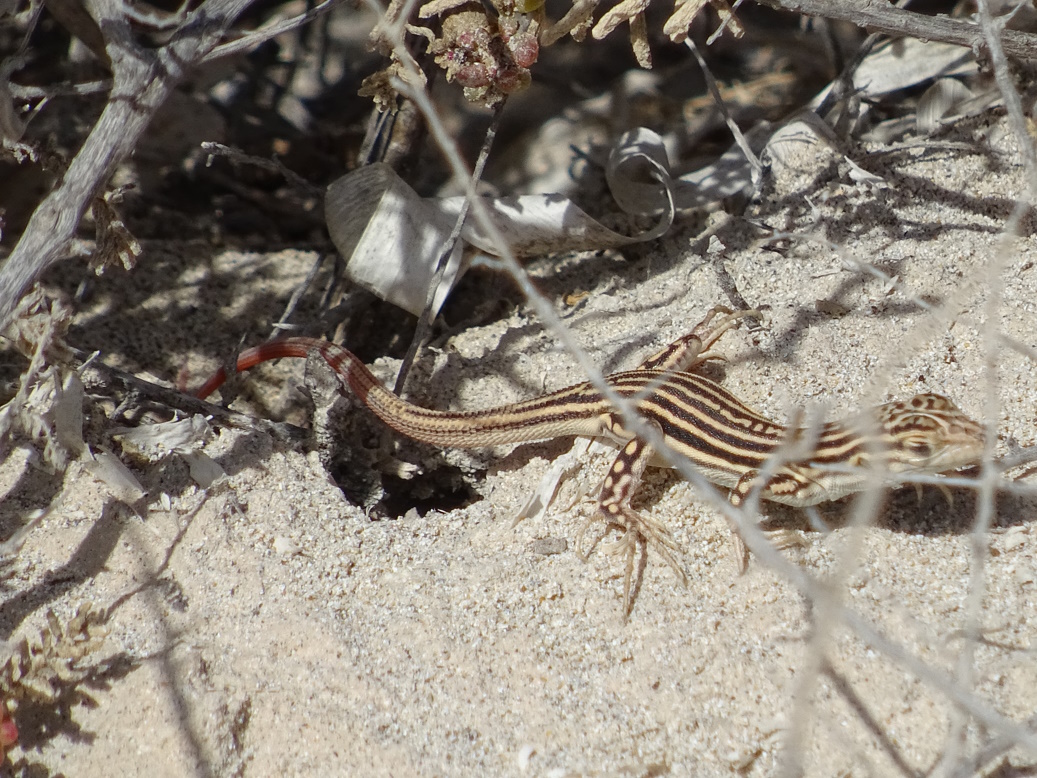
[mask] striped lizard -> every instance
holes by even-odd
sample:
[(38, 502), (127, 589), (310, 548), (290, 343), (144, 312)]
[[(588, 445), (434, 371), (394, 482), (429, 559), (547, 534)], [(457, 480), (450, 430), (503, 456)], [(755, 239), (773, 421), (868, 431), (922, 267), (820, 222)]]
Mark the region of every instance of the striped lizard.
[[(807, 428), (782, 426), (749, 408), (717, 383), (692, 371), (715, 355), (708, 350), (744, 316), (760, 316), (756, 311), (735, 312), (718, 305), (690, 332), (631, 370), (610, 374), (604, 379), (613, 392), (630, 401), (641, 419), (656, 430), (671, 451), (689, 460), (708, 481), (730, 490), (730, 501), (739, 507), (750, 495), (796, 507), (807, 507), (864, 490), (878, 472), (940, 474), (978, 463), (983, 451), (983, 428), (940, 394), (918, 394), (905, 401), (888, 402), (857, 418)], [(240, 353), (233, 368), (239, 372), (271, 359), (306, 356), (317, 350), (358, 398), (389, 427), (408, 437), (441, 447), (474, 448), (568, 436), (608, 437), (622, 446), (603, 482), (597, 507), (610, 526), (625, 530), (624, 608), (630, 613), (631, 575), (638, 545), (652, 545), (684, 581), (685, 575), (676, 558), (678, 550), (667, 529), (631, 509), (631, 502), (648, 464), (661, 464), (652, 446), (630, 431), (621, 412), (588, 381), (526, 401), (484, 410), (455, 412), (428, 409), (411, 404), (386, 389), (354, 354), (339, 345), (313, 338), (291, 337), (265, 343)], [(195, 394), (206, 398), (227, 379), (226, 369), (219, 369)]]

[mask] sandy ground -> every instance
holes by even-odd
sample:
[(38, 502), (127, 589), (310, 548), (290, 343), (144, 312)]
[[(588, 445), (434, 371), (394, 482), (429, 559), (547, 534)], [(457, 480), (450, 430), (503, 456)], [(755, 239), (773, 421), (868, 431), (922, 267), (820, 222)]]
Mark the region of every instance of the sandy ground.
[[(898, 491), (887, 500), (874, 527), (817, 532), (795, 511), (767, 510), (810, 542), (782, 553), (896, 648), (893, 655), (814, 605), (783, 575), (757, 560), (739, 577), (722, 517), (670, 471), (653, 471), (638, 505), (671, 530), (681, 546), (688, 584), (651, 554), (630, 620), (622, 620), (622, 566), (611, 534), (582, 562), (575, 543), (591, 506), (567, 507), (581, 485), (592, 490), (610, 461), (598, 455), (563, 485), (558, 507), (512, 527), (514, 513), (569, 440), (443, 459), (431, 448), (402, 447), (400, 456), (428, 467), (449, 460), (481, 498), (462, 509), (373, 522), (331, 482), (316, 453), (298, 452), (260, 432), (220, 428), (205, 450), (229, 475), (205, 491), (195, 485), (182, 458), (129, 462), (149, 494), (141, 506), (124, 506), (78, 465), (61, 479), (41, 471), (27, 448), (17, 449), (0, 470), (3, 536), (63, 488), (66, 502), (33, 533), (3, 582), (3, 637), (38, 635), (49, 608), (65, 619), (84, 601), (111, 613), (105, 644), (84, 661), (98, 669), (82, 704), (26, 712), (12, 769), (24, 775), (464, 775), (772, 775), (798, 764), (810, 776), (923, 774), (958, 767), (1028, 775), (1036, 754), (1008, 746), (969, 761), (1037, 707), (1037, 563), (1030, 547), (1036, 498), (1003, 492), (978, 560), (970, 530), (979, 502), (969, 489), (954, 489), (952, 507), (936, 489)], [(868, 402), (938, 391), (997, 430), (999, 456), (1034, 443), (1035, 365), (1016, 350), (986, 348), (980, 324), (994, 310), (999, 332), (1036, 347), (1037, 247), (1029, 218), (1012, 242), (1000, 236), (1023, 185), (1023, 167), (1002, 118), (984, 115), (939, 138), (962, 146), (916, 144), (856, 160), (889, 184), (877, 192), (855, 185), (825, 153), (809, 150), (743, 218), (712, 217), (716, 239), (707, 243), (690, 224), (648, 249), (533, 262), (529, 271), (583, 346), (605, 370), (625, 369), (685, 332), (734, 289), (769, 315), (764, 329), (732, 331), (720, 345), (729, 362), (710, 369), (739, 397), (778, 420), (801, 407), (841, 416)], [(197, 381), (245, 334), (262, 337), (314, 260), (312, 253), (245, 254), (171, 243), (150, 245), (133, 274), (102, 279), (79, 313), (71, 340), (105, 349), (104, 360), (171, 382), (185, 364)], [(422, 358), (412, 384), (414, 399), (437, 407), (476, 408), (521, 399), (583, 379), (580, 368), (523, 304), (440, 342)], [(286, 362), (243, 381), (254, 413), (273, 418), (299, 407), (302, 362)], [(505, 279), (482, 275), (469, 293), (514, 299)], [(799, 236), (763, 245), (764, 228)], [(867, 261), (896, 281), (885, 281), (852, 264)], [(822, 514), (836, 525), (848, 509), (833, 505)], [(974, 617), (983, 639), (964, 639)], [(384, 362), (379, 375), (390, 378), (397, 364)]]

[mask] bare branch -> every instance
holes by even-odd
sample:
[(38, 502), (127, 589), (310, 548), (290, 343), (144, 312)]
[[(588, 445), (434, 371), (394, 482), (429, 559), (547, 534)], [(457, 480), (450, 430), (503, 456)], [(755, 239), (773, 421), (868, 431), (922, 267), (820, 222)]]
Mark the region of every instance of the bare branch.
[(189, 69), (217, 45), (227, 28), (254, 0), (209, 0), (192, 13), (166, 46), (155, 52), (144, 50), (135, 44), (127, 18), (122, 14), (121, 3), (111, 0), (92, 0), (89, 6), (106, 42), (106, 51), (113, 68), (113, 85), (109, 102), (58, 186), (46, 197), (33, 214), (19, 242), (0, 271), (0, 328), (6, 326), (20, 298), (45, 269), (63, 258), (89, 203), (120, 162), (130, 154), (156, 111)]
[[(760, 4), (805, 15), (847, 21), (874, 32), (879, 32), (898, 37), (911, 37), (960, 45), (977, 50), (987, 49), (981, 28), (974, 22), (940, 16), (929, 16), (901, 9), (882, 3), (849, 3), (844, 0), (757, 0)], [(1007, 55), (1027, 59), (1037, 59), (1037, 35), (1005, 29), (1001, 34), (1002, 47)]]
[(310, 22), (341, 4), (345, 0), (325, 0), (304, 13), (285, 20), (269, 24), (246, 35), (239, 39), (219, 45), (201, 59), (201, 63), (205, 63), (234, 54), (241, 53), (251, 50), (267, 40), (295, 29)]
[[(87, 364), (83, 372), (85, 384), (103, 386), (106, 392), (113, 392), (116, 386), (127, 392), (135, 394), (141, 401), (146, 400), (168, 408), (190, 414), (201, 414), (227, 426), (247, 430), (258, 430), (272, 435), (276, 440), (295, 446), (305, 442), (308, 437), (307, 431), (295, 425), (285, 422), (274, 422), (250, 416), (197, 398), (192, 395), (146, 380), (95, 359)], [(84, 362), (90, 361), (91, 354), (72, 348), (73, 354)]]

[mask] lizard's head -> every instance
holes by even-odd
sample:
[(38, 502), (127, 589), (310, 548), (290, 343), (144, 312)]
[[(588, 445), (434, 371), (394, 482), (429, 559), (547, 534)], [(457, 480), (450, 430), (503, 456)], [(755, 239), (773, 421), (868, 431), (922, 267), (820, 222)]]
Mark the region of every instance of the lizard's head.
[(977, 464), (981, 460), (984, 449), (984, 431), (982, 426), (967, 416), (948, 398), (935, 394), (918, 394), (907, 400), (887, 403), (877, 408), (875, 419), (879, 426), (883, 446), (889, 468), (896, 472), (942, 473)]

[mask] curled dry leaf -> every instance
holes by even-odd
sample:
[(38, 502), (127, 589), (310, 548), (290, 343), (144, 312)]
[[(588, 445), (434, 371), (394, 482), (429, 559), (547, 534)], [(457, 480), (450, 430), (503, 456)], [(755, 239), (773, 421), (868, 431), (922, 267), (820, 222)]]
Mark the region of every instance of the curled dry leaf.
[[(641, 129), (625, 134), (614, 147), (605, 173), (617, 205), (631, 215), (658, 218), (657, 225), (635, 236), (621, 234), (605, 227), (563, 196), (552, 194), (481, 198), (481, 203), (513, 253), (520, 257), (567, 251), (611, 248), (659, 238), (670, 228), (676, 209), (691, 208), (727, 197), (751, 184), (746, 162), (737, 148), (722, 157), (715, 164), (678, 179), (672, 177), (661, 137), (649, 130)], [(463, 205), (464, 197), (422, 198), (386, 165), (370, 165), (353, 172), (330, 185), (325, 201), (326, 219), (333, 241), (348, 262), (346, 272), (354, 282), (412, 313), (421, 314), (435, 269), (434, 265)], [(467, 221), (432, 307), (438, 311), (451, 287), (478, 253), (496, 257), (500, 248), (479, 228), (477, 219)]]
[[(623, 135), (616, 143), (606, 167), (606, 178), (617, 205), (628, 214), (658, 219), (655, 226), (637, 235), (623, 235), (607, 228), (560, 194), (546, 194), (480, 198), (480, 204), (514, 255), (518, 258), (570, 251), (583, 251), (617, 247), (659, 238), (668, 231), (678, 211), (705, 206), (753, 188), (753, 167), (737, 144), (710, 165), (676, 178), (672, 173), (661, 136), (642, 127)], [(330, 186), (325, 199), (326, 219), (333, 242), (347, 262), (346, 273), (356, 284), (418, 316), (422, 313), (438, 259), (464, 201), (464, 197), (422, 198), (386, 165), (369, 165), (344, 176)], [(779, 170), (790, 151), (809, 141), (832, 146), (831, 132), (815, 115), (805, 112), (780, 128), (764, 123), (745, 134), (745, 140), (754, 155), (767, 149)], [(433, 312), (438, 311), (454, 283), (477, 255), (499, 256), (500, 247), (471, 218), (465, 225), (434, 298)], [(855, 180), (873, 187), (883, 183), (844, 158)]]
[(139, 242), (130, 232), (114, 207), (121, 199), (126, 189), (121, 188), (114, 190), (110, 190), (93, 200), (92, 211), (96, 234), (96, 248), (90, 259), (91, 267), (98, 276), (108, 268), (119, 266), (126, 270), (132, 270), (142, 252), (142, 248)]

